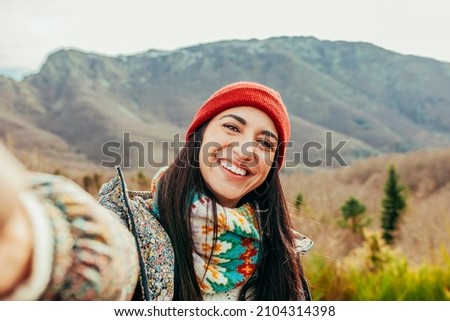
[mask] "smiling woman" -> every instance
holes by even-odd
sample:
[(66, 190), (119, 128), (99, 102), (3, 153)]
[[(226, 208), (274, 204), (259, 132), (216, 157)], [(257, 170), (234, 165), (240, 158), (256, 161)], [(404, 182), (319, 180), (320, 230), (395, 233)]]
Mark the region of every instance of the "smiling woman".
[(171, 238), (175, 256), (175, 283), (180, 285), (175, 292), (175, 298), (185, 300), (211, 299), (295, 300), (310, 298), (300, 261), (299, 253), (312, 245), (311, 241), (302, 238), (304, 247), (297, 247), (299, 235), (294, 232), (278, 173), (282, 166), (290, 133), (290, 125), (287, 110), (278, 92), (261, 84), (249, 82), (237, 82), (217, 90), (199, 109), (187, 131), (187, 146), (168, 169), (158, 175), (155, 191), (161, 222)]
[[(8, 198), (0, 209), (0, 257), (2, 264), (0, 275), (0, 298), (12, 299), (91, 300), (306, 300), (311, 298), (299, 256), (312, 246), (312, 242), (293, 229), (279, 176), (290, 134), (290, 125), (285, 105), (277, 92), (261, 84), (249, 82), (239, 82), (225, 86), (211, 96), (199, 109), (187, 131), (185, 146), (171, 165), (163, 168), (153, 178), (150, 191), (137, 192), (127, 190), (123, 175), (119, 167), (117, 176), (103, 186), (99, 192), (99, 204), (80, 188), (65, 178), (33, 173), (29, 188), (17, 187), (9, 192), (16, 196)], [(10, 182), (13, 165), (6, 171), (0, 171), (0, 186), (18, 186)], [(18, 255), (6, 249), (25, 249)], [(8, 237), (20, 233), (31, 237)]]

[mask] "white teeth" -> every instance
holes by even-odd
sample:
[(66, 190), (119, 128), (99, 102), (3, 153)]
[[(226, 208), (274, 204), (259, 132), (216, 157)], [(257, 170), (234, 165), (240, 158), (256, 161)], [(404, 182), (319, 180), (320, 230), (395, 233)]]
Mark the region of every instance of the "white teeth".
[(240, 168), (229, 162), (221, 160), (220, 163), (221, 166), (236, 174), (243, 176), (245, 176), (247, 173), (247, 171), (241, 168)]

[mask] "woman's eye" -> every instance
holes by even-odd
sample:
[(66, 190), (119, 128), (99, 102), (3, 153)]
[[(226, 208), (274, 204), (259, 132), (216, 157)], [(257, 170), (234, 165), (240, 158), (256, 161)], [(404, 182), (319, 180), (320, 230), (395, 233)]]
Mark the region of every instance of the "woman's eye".
[(261, 147), (265, 149), (270, 149), (271, 151), (274, 147), (273, 143), (269, 142), (271, 141), (265, 140), (258, 140), (257, 142)]
[(231, 124), (224, 124), (223, 127), (225, 127), (225, 128), (234, 132), (239, 132), (239, 129), (235, 126)]

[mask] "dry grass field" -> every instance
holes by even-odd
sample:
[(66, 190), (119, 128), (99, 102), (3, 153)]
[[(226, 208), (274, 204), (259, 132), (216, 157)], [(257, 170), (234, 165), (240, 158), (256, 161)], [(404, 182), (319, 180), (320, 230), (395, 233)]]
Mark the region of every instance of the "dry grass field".
[(311, 173), (300, 172), (291, 174), (283, 178), (284, 185), (289, 201), (293, 204), (298, 193), (304, 194), (304, 205), (300, 211), (293, 209), (299, 229), (315, 241), (314, 253), (338, 260), (344, 257), (362, 241), (352, 233), (338, 226), (337, 221), (342, 216), (340, 208), (350, 196), (354, 196), (367, 207), (367, 215), (371, 218), (372, 222), (368, 229), (374, 231), (380, 229), (381, 205), (384, 184), (387, 176), (387, 169), (390, 164), (394, 165), (399, 173), (401, 182), (407, 187), (407, 208), (401, 219), (394, 247), (407, 258), (408, 262), (414, 265), (426, 262), (437, 263), (441, 249), (450, 249), (450, 149), (412, 152), (408, 154), (392, 154), (358, 161), (346, 168), (334, 169), (324, 169)]

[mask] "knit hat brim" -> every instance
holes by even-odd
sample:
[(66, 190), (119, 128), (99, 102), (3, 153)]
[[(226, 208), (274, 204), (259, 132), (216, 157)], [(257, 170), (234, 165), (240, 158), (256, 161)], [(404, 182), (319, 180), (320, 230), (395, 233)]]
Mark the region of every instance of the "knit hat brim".
[(280, 94), (276, 91), (268, 87), (258, 83), (250, 82), (236, 82), (223, 87), (210, 96), (197, 112), (186, 133), (186, 141), (203, 124), (229, 108), (245, 106), (257, 108), (266, 113), (272, 120), (278, 132), (279, 137), (278, 148), (278, 168), (280, 169), (283, 163), (285, 156), (287, 144), (290, 138), (290, 123), (286, 107), (283, 102)]

